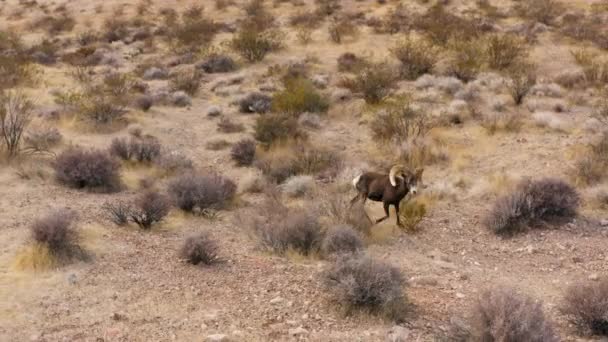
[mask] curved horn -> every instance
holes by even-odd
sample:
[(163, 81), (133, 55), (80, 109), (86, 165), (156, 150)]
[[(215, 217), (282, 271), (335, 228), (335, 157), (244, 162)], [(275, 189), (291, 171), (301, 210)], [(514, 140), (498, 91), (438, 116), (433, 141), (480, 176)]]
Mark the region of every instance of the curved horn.
[(405, 169), (404, 165), (398, 164), (396, 165), (395, 165), (390, 169), (389, 178), (390, 182), (393, 187), (396, 187), (397, 185), (396, 177), (398, 173), (398, 172), (406, 170)]

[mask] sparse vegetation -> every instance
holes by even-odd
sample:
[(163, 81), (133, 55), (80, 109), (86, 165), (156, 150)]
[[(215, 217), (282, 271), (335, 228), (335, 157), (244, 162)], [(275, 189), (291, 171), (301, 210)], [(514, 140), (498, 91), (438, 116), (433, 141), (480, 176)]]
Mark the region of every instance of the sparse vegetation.
[(216, 242), (212, 238), (208, 232), (205, 231), (187, 238), (181, 248), (179, 257), (194, 265), (202, 264), (207, 265), (211, 265), (219, 261), (219, 253), (218, 255), (219, 248)]
[(408, 80), (413, 80), (424, 74), (431, 72), (437, 62), (438, 51), (431, 43), (423, 39), (416, 39), (411, 36), (407, 36), (406, 38), (397, 43), (397, 44), (391, 51), (394, 56), (398, 59), (401, 64), (401, 68), (400, 73), (402, 77)]
[(510, 81), (507, 85), (511, 96), (516, 105), (522, 104), (524, 99), (529, 92), (536, 83), (536, 76), (534, 71), (514, 71), (510, 77)]
[(270, 30), (262, 32), (244, 27), (240, 29), (231, 41), (230, 44), (233, 50), (250, 63), (261, 61), (269, 53), (280, 49), (283, 45), (283, 38), (281, 33), (274, 30)]
[(147, 230), (151, 228), (153, 224), (157, 223), (163, 220), (165, 216), (169, 213), (170, 205), (170, 201), (166, 196), (154, 191), (149, 191), (140, 195), (134, 202), (129, 211), (129, 218), (142, 229)]
[(106, 152), (95, 150), (85, 150), (81, 148), (71, 148), (58, 155), (53, 165), (55, 172), (56, 179), (61, 183), (67, 186), (78, 189), (86, 189), (107, 192), (114, 191), (120, 188), (119, 164)]
[(238, 166), (248, 166), (252, 164), (254, 160), (255, 156), (256, 148), (256, 144), (253, 140), (249, 139), (243, 139), (234, 145), (231, 150), (231, 156)]
[(281, 113), (262, 115), (257, 118), (254, 128), (254, 136), (257, 141), (267, 147), (276, 143), (284, 142), (290, 139), (302, 139), (306, 138), (306, 134), (299, 128), (297, 119), (292, 116)]
[(74, 213), (66, 210), (59, 210), (48, 214), (36, 220), (31, 226), (31, 234), (34, 242), (48, 248), (51, 256), (61, 263), (69, 262), (74, 259), (82, 259), (85, 255), (79, 244), (80, 239), (78, 234), (74, 227), (76, 217)]
[(403, 288), (405, 281), (400, 271), (395, 267), (365, 255), (359, 256), (344, 256), (336, 260), (324, 273), (325, 282), (336, 298), (349, 311), (356, 309), (363, 309), (382, 314), (394, 320), (399, 321), (403, 320), (407, 310), (407, 303)]
[(328, 101), (325, 97), (318, 93), (313, 84), (309, 80), (299, 77), (294, 78), (287, 78), (284, 83), (285, 89), (275, 94), (272, 100), (273, 111), (294, 115), (300, 114), (304, 112), (312, 112), (314, 113), (327, 111), (329, 105)]
[(575, 216), (580, 202), (580, 196), (572, 186), (558, 179), (546, 178), (538, 180), (525, 180), (518, 184), (512, 193), (498, 199), (493, 208), (486, 218), (486, 226), (497, 234), (506, 235), (512, 234), (543, 223), (555, 221), (561, 219), (569, 219)]
[(25, 131), (31, 120), (33, 108), (33, 103), (22, 93), (9, 91), (0, 94), (0, 134), (9, 158), (15, 157), (19, 153), (21, 141)]
[(205, 211), (225, 209), (230, 203), (236, 192), (236, 184), (229, 179), (216, 174), (197, 174), (192, 173), (179, 176), (169, 182), (168, 191), (174, 202), (177, 207), (187, 212), (199, 213), (204, 215)]
[(608, 336), (608, 278), (603, 278), (595, 281), (580, 282), (572, 285), (567, 289), (564, 298), (564, 302), (561, 309), (571, 322), (578, 328), (580, 332), (586, 335), (595, 335)]
[(339, 254), (356, 253), (364, 249), (364, 246), (362, 238), (359, 232), (347, 225), (342, 225), (330, 228), (325, 235), (321, 247), (322, 254), (327, 257), (328, 256)]
[(409, 231), (417, 231), (419, 224), (426, 215), (427, 213), (427, 208), (424, 202), (413, 199), (411, 199), (404, 203), (400, 206), (400, 210), (398, 214), (400, 218), (400, 221), (405, 229)]
[(348, 78), (343, 80), (342, 85), (354, 92), (361, 94), (367, 103), (373, 104), (377, 104), (389, 95), (391, 89), (394, 87), (396, 79), (394, 70), (386, 63), (371, 63), (357, 72), (356, 76), (353, 78)]

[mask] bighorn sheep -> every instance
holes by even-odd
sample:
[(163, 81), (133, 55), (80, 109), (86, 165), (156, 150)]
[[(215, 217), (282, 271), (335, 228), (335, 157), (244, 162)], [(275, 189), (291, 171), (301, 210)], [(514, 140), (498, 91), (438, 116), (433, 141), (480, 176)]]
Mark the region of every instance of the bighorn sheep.
[(418, 185), (422, 178), (423, 169), (417, 169), (413, 172), (409, 171), (402, 165), (396, 165), (391, 168), (389, 175), (372, 172), (366, 172), (358, 176), (353, 180), (353, 184), (358, 193), (351, 201), (351, 206), (359, 200), (364, 204), (367, 199), (379, 202), (383, 202), (384, 209), (386, 216), (376, 220), (376, 224), (389, 218), (389, 208), (391, 204), (395, 207), (397, 214), (397, 225), (402, 226), (399, 217), (399, 202), (409, 193), (415, 196), (418, 190)]

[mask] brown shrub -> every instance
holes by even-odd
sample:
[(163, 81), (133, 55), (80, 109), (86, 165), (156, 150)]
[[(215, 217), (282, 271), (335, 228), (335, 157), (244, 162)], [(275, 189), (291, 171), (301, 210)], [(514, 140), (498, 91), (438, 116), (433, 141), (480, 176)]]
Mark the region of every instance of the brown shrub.
[(532, 71), (516, 71), (511, 74), (510, 78), (510, 82), (507, 83), (508, 90), (516, 105), (522, 104), (525, 97), (536, 83), (536, 74)]
[(299, 145), (295, 146), (290, 145), (273, 148), (260, 155), (256, 160), (254, 165), (273, 181), (277, 183), (281, 183), (291, 176), (302, 174), (317, 175), (317, 174), (336, 170), (341, 161), (340, 157), (332, 151)]
[(290, 139), (304, 139), (307, 135), (299, 128), (297, 119), (291, 115), (288, 115), (280, 113), (273, 113), (257, 117), (254, 129), (254, 136), (256, 140), (267, 147), (276, 143), (284, 142)]
[(231, 48), (249, 62), (258, 62), (264, 59), (267, 54), (273, 51), (279, 50), (282, 46), (283, 37), (279, 32), (274, 30), (260, 31), (253, 30), (243, 27), (236, 33), (230, 42)]
[(485, 221), (487, 227), (497, 234), (508, 235), (524, 230), (532, 225), (538, 225), (545, 222), (555, 221), (559, 219), (569, 219), (575, 216), (580, 202), (580, 196), (572, 186), (558, 179), (544, 178), (536, 181), (525, 180), (518, 184), (512, 193), (498, 199)]
[(322, 254), (327, 257), (335, 254), (356, 253), (364, 249), (363, 241), (361, 235), (353, 228), (347, 225), (341, 225), (330, 228), (325, 235), (321, 247)]
[(123, 121), (127, 111), (123, 106), (115, 101), (111, 98), (103, 95), (99, 96), (91, 95), (82, 99), (80, 103), (80, 112), (83, 117), (94, 124), (103, 125), (110, 125), (113, 123)]
[(272, 103), (272, 99), (270, 96), (260, 93), (255, 92), (249, 94), (240, 100), (239, 103), (240, 113), (258, 113), (262, 114), (267, 112), (271, 109)]
[(479, 36), (480, 32), (476, 26), (472, 21), (462, 18), (447, 11), (442, 3), (438, 2), (427, 10), (425, 14), (417, 18), (414, 22), (414, 26), (419, 30), (423, 32), (435, 43), (441, 45), (445, 45), (451, 40), (456, 37), (462, 37), (466, 39), (473, 39)]
[(202, 79), (201, 75), (196, 71), (191, 72), (178, 73), (173, 76), (170, 80), (170, 88), (174, 91), (183, 91), (189, 95), (194, 96), (198, 91), (200, 87)]
[(131, 207), (129, 214), (130, 219), (142, 229), (147, 230), (151, 228), (153, 224), (157, 223), (163, 220), (165, 216), (169, 213), (170, 207), (170, 201), (166, 196), (154, 191), (150, 191), (141, 195), (136, 199)]
[(356, 72), (360, 70), (365, 67), (366, 61), (353, 53), (346, 52), (340, 55), (337, 61), (338, 66), (338, 70), (342, 72)]
[(218, 123), (218, 131), (224, 133), (237, 133), (242, 132), (245, 130), (245, 126), (241, 123), (236, 123), (227, 117), (222, 117)]
[(395, 99), (396, 100), (387, 102), (386, 106), (375, 115), (370, 123), (370, 127), (374, 140), (378, 142), (391, 142), (401, 143), (411, 141), (425, 137), (432, 126), (428, 115), (424, 111), (414, 109), (407, 100)]
[(553, 24), (556, 18), (564, 12), (564, 7), (561, 2), (554, 0), (537, 0), (533, 1), (526, 1), (518, 2), (515, 8), (522, 17), (549, 25)]
[(332, 21), (328, 28), (328, 32), (331, 40), (335, 43), (340, 44), (347, 37), (352, 38), (356, 37), (358, 33), (358, 29), (356, 25), (352, 21), (347, 18), (343, 18)]
[(375, 260), (365, 255), (343, 256), (339, 258), (324, 272), (323, 277), (326, 285), (339, 302), (348, 310), (359, 309), (366, 309), (373, 313), (379, 313), (385, 315), (389, 318), (398, 321), (402, 321), (407, 310), (406, 298), (402, 288), (405, 283), (404, 278), (398, 268), (384, 262)]
[(170, 15), (166, 16), (166, 22), (168, 33), (168, 37), (173, 43), (182, 48), (190, 50), (198, 50), (203, 46), (208, 45), (213, 39), (217, 33), (219, 28), (219, 25), (212, 21), (201, 16), (194, 16), (190, 15), (186, 12), (179, 21)]
[(191, 173), (181, 175), (169, 182), (168, 191), (176, 206), (187, 212), (199, 212), (203, 215), (206, 210), (217, 210), (226, 208), (236, 193), (236, 184), (229, 179), (216, 174), (205, 174), (199, 175)]
[(53, 165), (57, 180), (64, 185), (78, 189), (84, 189), (84, 188), (106, 192), (117, 190), (120, 186), (119, 165), (107, 152), (96, 150), (84, 150), (80, 148), (71, 148), (58, 155)]
[(397, 79), (394, 71), (387, 63), (371, 63), (356, 73), (355, 78), (345, 79), (342, 81), (342, 85), (354, 92), (361, 94), (367, 103), (374, 104), (381, 102), (386, 97), (389, 95), (391, 88), (393, 88)]
[(36, 153), (49, 152), (52, 148), (56, 146), (62, 141), (63, 137), (59, 130), (56, 128), (44, 127), (34, 130), (30, 130), (24, 139), (25, 151), (32, 153)]
[(403, 78), (410, 80), (416, 79), (424, 74), (431, 72), (438, 60), (438, 52), (430, 42), (422, 39), (415, 39), (408, 35), (406, 38), (397, 43), (397, 44), (391, 51), (394, 56), (400, 61), (401, 65), (400, 73)]
[(608, 336), (608, 278), (603, 278), (598, 281), (592, 281), (578, 283), (573, 285), (568, 288), (564, 296), (564, 301), (561, 310), (576, 327), (584, 334)]
[(208, 232), (202, 232), (195, 235), (188, 237), (184, 242), (180, 250), (180, 258), (185, 260), (189, 263), (195, 265), (201, 264), (207, 265), (211, 265), (219, 261), (219, 257), (218, 252), (219, 248), (215, 240), (213, 240)]
[(606, 176), (605, 171), (608, 164), (608, 133), (603, 132), (598, 140), (589, 145), (589, 150), (575, 163), (574, 173), (578, 182), (583, 184), (590, 185), (601, 182)]
[(138, 96), (135, 100), (135, 107), (145, 112), (147, 112), (154, 105), (154, 101), (153, 98), (147, 95), (140, 95), (142, 96)]
[(155, 137), (149, 136), (145, 136), (141, 138), (133, 137), (129, 140), (125, 138), (114, 138), (109, 149), (110, 154), (123, 160), (128, 161), (130, 160), (140, 162), (152, 162), (158, 159), (161, 154), (161, 144)]
[(238, 166), (249, 166), (252, 164), (255, 157), (256, 147), (256, 142), (250, 139), (243, 139), (234, 145), (231, 150), (231, 158), (236, 162)]
[(125, 225), (129, 222), (131, 211), (131, 205), (125, 202), (118, 200), (120, 201), (109, 201), (103, 204), (102, 208), (107, 218), (115, 224), (119, 226)]
[(525, 44), (524, 40), (515, 35), (505, 34), (489, 34), (485, 40), (485, 55), (489, 67), (496, 70), (505, 70), (520, 62), (527, 54), (527, 47)]
[(33, 109), (33, 103), (23, 93), (15, 91), (8, 91), (0, 94), (0, 138), (4, 144), (9, 158), (15, 157), (19, 153), (21, 141), (25, 131), (31, 120)]
[(75, 214), (66, 210), (61, 210), (50, 213), (43, 217), (36, 220), (30, 227), (32, 237), (34, 241), (47, 247), (51, 253), (61, 261), (69, 261), (74, 258), (83, 257), (83, 251), (79, 246), (79, 237), (77, 233), (74, 229)]
[(224, 73), (231, 72), (237, 69), (237, 65), (235, 61), (231, 57), (226, 55), (213, 54), (208, 57), (203, 62), (198, 65), (198, 67), (207, 73)]
[(482, 40), (476, 39), (461, 39), (455, 38), (450, 40), (448, 45), (451, 53), (451, 59), (448, 68), (450, 74), (465, 82), (468, 82), (474, 79), (483, 67), (485, 62)]
[(329, 103), (327, 99), (317, 91), (311, 81), (302, 77), (297, 77), (293, 78), (288, 78), (284, 81), (285, 89), (274, 94), (272, 101), (272, 109), (277, 112), (294, 115), (306, 112), (318, 113), (327, 111), (329, 107)]
[(461, 331), (458, 340), (475, 341), (507, 341), (556, 342), (560, 340), (553, 327), (552, 323), (546, 319), (542, 309), (542, 304), (527, 296), (519, 294), (511, 289), (497, 287), (486, 290), (480, 295), (472, 309), (472, 314), (470, 326)]

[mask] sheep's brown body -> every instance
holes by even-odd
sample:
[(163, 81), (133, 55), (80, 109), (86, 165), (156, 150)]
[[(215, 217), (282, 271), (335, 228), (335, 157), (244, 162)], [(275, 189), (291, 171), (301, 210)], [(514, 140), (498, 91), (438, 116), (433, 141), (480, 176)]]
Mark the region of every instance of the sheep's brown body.
[(351, 205), (355, 203), (359, 200), (364, 204), (367, 199), (378, 202), (382, 202), (386, 216), (375, 221), (377, 223), (381, 222), (389, 218), (389, 211), (390, 205), (394, 206), (397, 213), (397, 224), (401, 225), (399, 218), (399, 205), (401, 201), (411, 191), (414, 195), (417, 191), (417, 183), (421, 178), (423, 170), (417, 170), (413, 173), (409, 171), (405, 171), (403, 167), (398, 165), (392, 168), (390, 175), (373, 172), (366, 172), (357, 177), (353, 180), (353, 184), (358, 193), (351, 201)]

